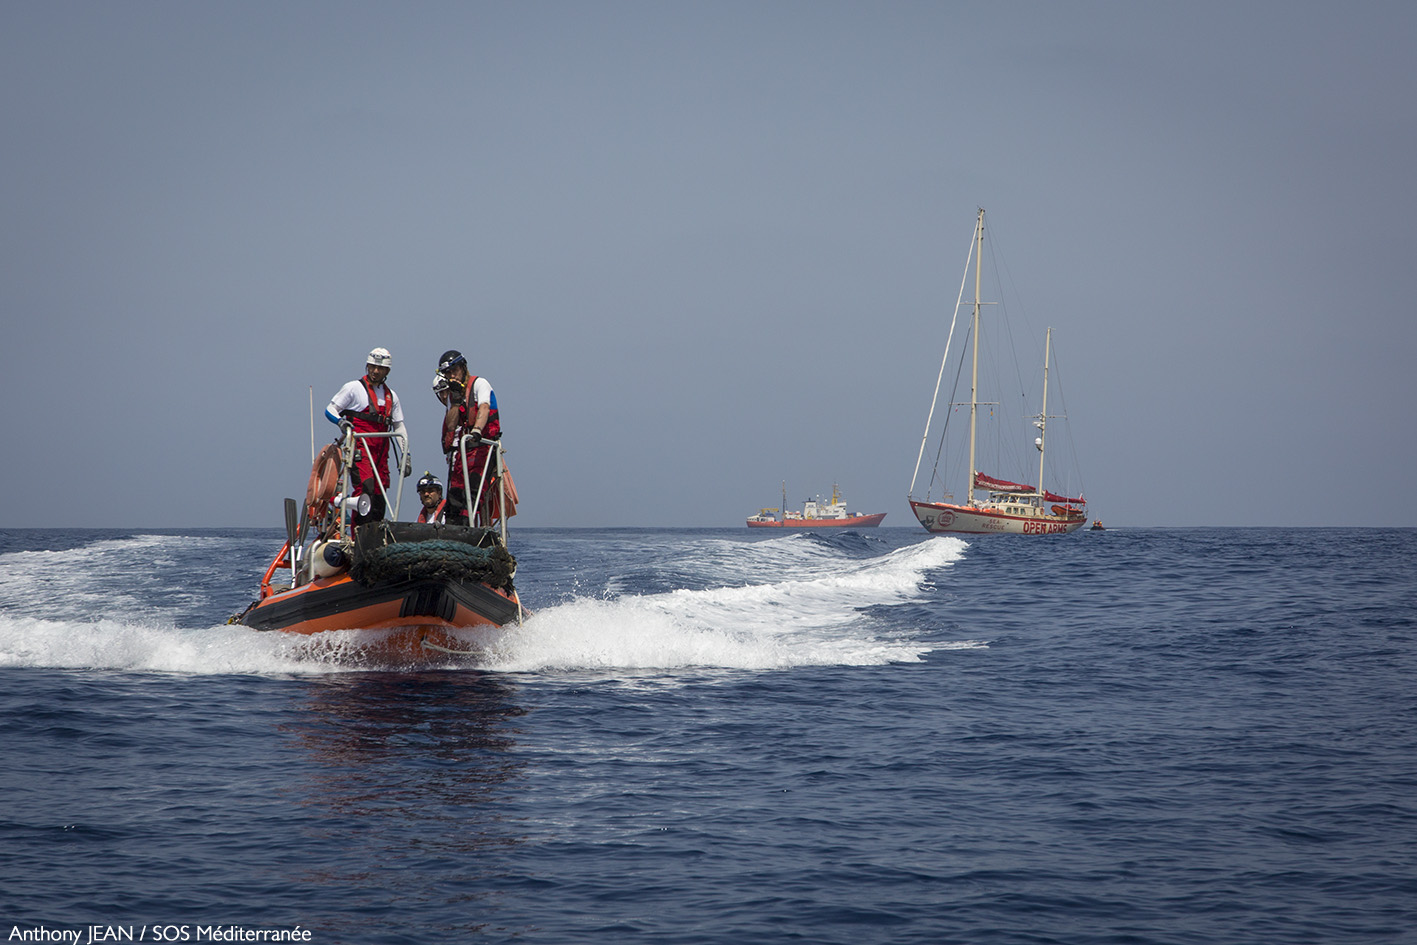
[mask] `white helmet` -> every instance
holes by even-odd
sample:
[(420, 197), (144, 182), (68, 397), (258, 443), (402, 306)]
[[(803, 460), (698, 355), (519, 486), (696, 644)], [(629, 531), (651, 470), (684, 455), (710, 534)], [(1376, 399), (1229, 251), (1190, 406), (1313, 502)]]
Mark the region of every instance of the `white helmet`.
[(391, 354), (388, 349), (381, 347), (376, 347), (370, 351), (367, 360), (366, 364), (380, 367), (391, 368)]

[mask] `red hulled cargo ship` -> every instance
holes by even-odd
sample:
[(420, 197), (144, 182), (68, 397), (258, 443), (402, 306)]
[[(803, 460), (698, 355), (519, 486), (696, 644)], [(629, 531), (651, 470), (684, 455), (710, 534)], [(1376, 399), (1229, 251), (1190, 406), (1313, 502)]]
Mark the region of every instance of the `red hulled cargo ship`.
[(870, 513), (848, 512), (846, 503), (841, 500), (838, 488), (834, 483), (831, 503), (824, 503), (819, 498), (806, 500), (801, 511), (786, 511), (785, 485), (782, 509), (763, 508), (758, 514), (747, 518), (746, 525), (751, 528), (779, 528), (878, 527), (887, 513)]

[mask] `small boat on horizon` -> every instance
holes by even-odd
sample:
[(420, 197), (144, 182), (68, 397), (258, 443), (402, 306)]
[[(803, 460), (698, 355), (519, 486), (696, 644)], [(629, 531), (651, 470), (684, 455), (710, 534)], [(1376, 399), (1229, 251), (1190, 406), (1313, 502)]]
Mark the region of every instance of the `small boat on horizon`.
[(870, 513), (848, 512), (846, 503), (841, 500), (838, 485), (834, 483), (831, 503), (823, 503), (819, 497), (805, 500), (803, 509), (799, 511), (786, 511), (785, 481), (783, 487), (783, 502), (781, 508), (763, 508), (755, 515), (748, 518), (746, 523), (749, 528), (815, 528), (838, 527), (878, 527), (887, 513)]

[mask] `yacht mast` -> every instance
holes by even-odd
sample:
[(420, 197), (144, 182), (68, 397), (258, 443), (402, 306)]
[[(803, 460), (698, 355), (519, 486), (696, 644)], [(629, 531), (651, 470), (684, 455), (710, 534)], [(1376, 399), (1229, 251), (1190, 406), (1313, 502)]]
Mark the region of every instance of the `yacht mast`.
[(1043, 380), (1042, 405), (1037, 425), (1040, 432), (1037, 444), (1040, 456), (1039, 461), (1038, 484), (1037, 488), (1041, 498), (1045, 493), (1043, 482), (1044, 466), (1044, 452), (1046, 444), (1047, 396), (1049, 367), (1051, 346), (1051, 326), (1046, 332), (1045, 349), (1045, 362)]
[(970, 424), (969, 479), (966, 487), (968, 500), (967, 504), (971, 506), (976, 504), (974, 495), (976, 468), (976, 424), (978, 403), (977, 399), (980, 307), (980, 288), (983, 233), (984, 209), (979, 208), (976, 228), (975, 289), (972, 330), (973, 336)]

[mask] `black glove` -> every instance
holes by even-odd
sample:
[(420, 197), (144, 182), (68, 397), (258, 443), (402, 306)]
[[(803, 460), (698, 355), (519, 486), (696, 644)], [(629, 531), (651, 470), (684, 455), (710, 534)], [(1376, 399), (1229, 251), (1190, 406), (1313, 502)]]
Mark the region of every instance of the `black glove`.
[(453, 405), (461, 405), (465, 399), (465, 388), (460, 384), (452, 384), (447, 391), (448, 402)]
[(482, 434), (475, 430), (469, 430), (466, 435), (466, 442), (469, 447), (475, 446), (482, 441)]

